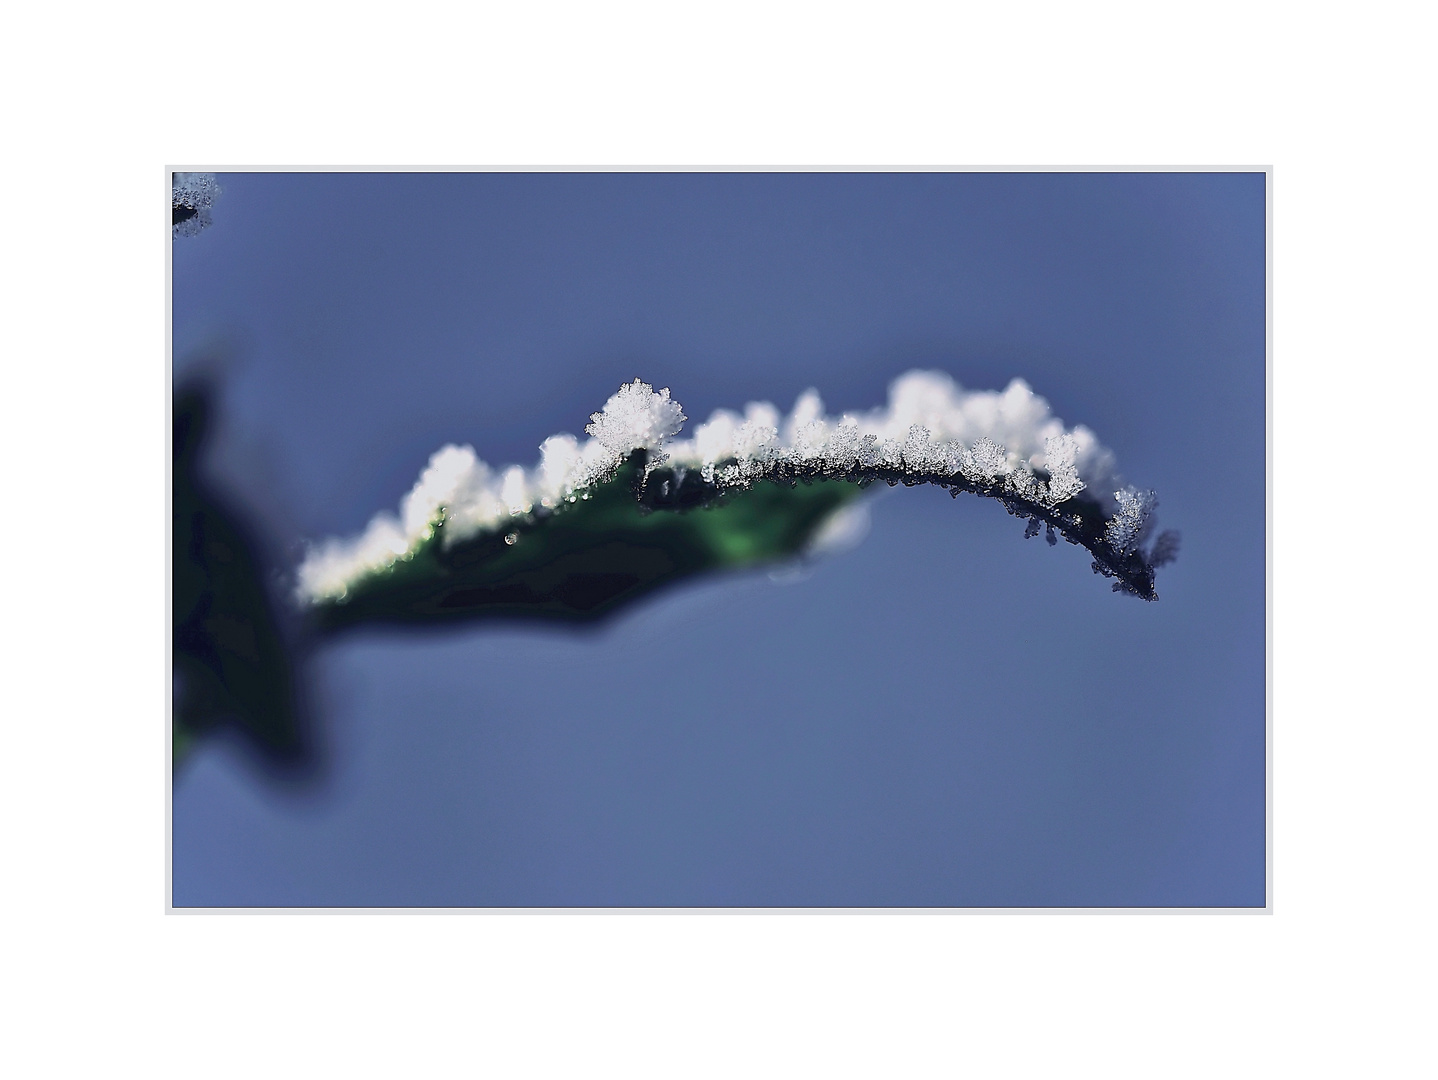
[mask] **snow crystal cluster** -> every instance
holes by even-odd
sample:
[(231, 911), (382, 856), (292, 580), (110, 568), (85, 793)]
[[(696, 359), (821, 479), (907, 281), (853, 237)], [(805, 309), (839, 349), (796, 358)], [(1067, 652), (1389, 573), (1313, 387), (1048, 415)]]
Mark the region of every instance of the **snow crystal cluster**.
[(1154, 525), (1154, 511), (1158, 503), (1156, 494), (1153, 490), (1141, 491), (1129, 486), (1113, 493), (1118, 509), (1106, 522), (1104, 539), (1120, 558), (1139, 557), (1151, 570), (1173, 562), (1177, 558), (1180, 542), (1179, 533), (1169, 530), (1160, 533), (1148, 549), (1144, 550)]
[(1067, 430), (1023, 381), (1016, 379), (1002, 392), (965, 392), (949, 376), (935, 372), (910, 372), (891, 385), (887, 408), (827, 417), (817, 391), (806, 391), (783, 421), (769, 403), (750, 404), (743, 415), (720, 409), (695, 430), (693, 438), (667, 445), (670, 462), (700, 469), (705, 480), (723, 486), (743, 486), (762, 479), (796, 475), (843, 475), (857, 469), (883, 469), (918, 478), (959, 477), (978, 485), (993, 486), (1051, 507), (1108, 478), (1114, 460), (1086, 427)]
[[(647, 452), (646, 477), (662, 465), (681, 482), (691, 470), (716, 489), (744, 488), (760, 480), (852, 475), (865, 470), (916, 482), (947, 479), (1051, 510), (1086, 489), (1108, 493), (1114, 458), (1085, 426), (1067, 429), (1023, 380), (1014, 379), (1003, 392), (965, 391), (944, 373), (914, 371), (893, 382), (886, 408), (827, 417), (817, 391), (805, 391), (786, 417), (769, 403), (749, 403), (742, 414), (719, 409), (686, 439), (676, 440), (686, 417), (667, 389), (657, 391), (639, 379), (622, 387), (586, 425), (587, 441), (563, 433), (544, 440), (537, 466), (491, 469), (470, 446), (446, 446), (435, 454), (396, 514), (380, 513), (357, 539), (327, 541), (311, 549), (298, 571), (297, 595), (310, 603), (343, 598), (355, 582), (411, 556), (443, 525), (442, 543), (449, 546), (482, 534), (499, 532), (584, 499), (637, 449)], [(1148, 505), (1129, 489), (1119, 492), (1112, 542), (1116, 550), (1129, 551), (1142, 541)]]
[(1105, 537), (1114, 550), (1121, 554), (1128, 554), (1139, 549), (1151, 528), (1151, 514), (1157, 502), (1154, 491), (1138, 491), (1130, 486), (1115, 493), (1119, 511), (1107, 522)]
[(177, 172), (172, 175), (172, 237), (190, 237), (198, 234), (212, 222), (210, 210), (215, 198), (222, 193), (215, 176), (207, 173)]

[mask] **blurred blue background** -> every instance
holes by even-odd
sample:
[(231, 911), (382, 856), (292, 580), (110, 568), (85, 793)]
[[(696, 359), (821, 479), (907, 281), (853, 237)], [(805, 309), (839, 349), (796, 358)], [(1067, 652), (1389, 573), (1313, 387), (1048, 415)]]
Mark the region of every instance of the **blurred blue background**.
[(598, 628), (492, 625), (435, 632), (363, 631), (325, 644), (308, 666), (329, 766), (312, 785), (280, 784), (233, 739), (203, 745), (176, 775), (173, 796), (173, 903), (189, 905), (1001, 905), (1264, 905), (1264, 612), (1265, 416), (1264, 175), (1252, 174), (377, 174), (223, 174), (211, 229), (173, 244), (173, 338), (176, 378), (221, 356), (222, 413), (210, 460), (215, 480), (271, 543), (277, 573), (299, 559), (303, 540), (356, 533), (377, 510), (394, 508), (436, 448), (467, 441), (491, 464), (534, 463), (544, 436), (581, 427), (623, 380), (671, 387), (691, 419), (763, 398), (786, 410), (805, 387), (818, 387), (830, 412), (882, 405), (889, 381), (909, 368), (940, 368), (976, 390), (1024, 377), (1068, 424), (1086, 423), (1115, 454), (1125, 480), (1158, 490), (1160, 525), (1183, 532), (1181, 559), (1158, 573), (1158, 604), (1112, 594), (1081, 548), (1022, 539), (1024, 524), (994, 503), (918, 487), (879, 494), (868, 539), (794, 583), (776, 584), (765, 571), (703, 580), (652, 597)]

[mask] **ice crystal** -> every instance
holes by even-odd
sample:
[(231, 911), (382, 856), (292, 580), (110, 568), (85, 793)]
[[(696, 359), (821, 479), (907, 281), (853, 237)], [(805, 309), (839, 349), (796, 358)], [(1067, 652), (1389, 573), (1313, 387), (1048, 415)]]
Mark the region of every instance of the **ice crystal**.
[(1020, 460), (1012, 466), (1004, 478), (1005, 489), (1025, 501), (1039, 503), (1047, 501), (1046, 490), (1034, 474), (1028, 462)]
[(1079, 476), (1076, 464), (1078, 449), (1077, 441), (1071, 433), (1045, 438), (1043, 466), (1049, 475), (1048, 486), (1048, 501), (1054, 506), (1078, 494), (1086, 486)]
[(942, 447), (935, 444), (928, 429), (918, 424), (912, 424), (909, 429), (902, 453), (903, 464), (910, 470), (917, 472), (948, 472), (946, 459)]
[(860, 433), (858, 422), (852, 417), (844, 417), (829, 433), (823, 452), (823, 459), (827, 467), (837, 472), (844, 472), (854, 467), (860, 460), (864, 437)]
[(592, 414), (585, 431), (621, 459), (636, 449), (659, 450), (665, 440), (679, 432), (686, 417), (678, 403), (671, 400), (668, 388), (656, 393), (650, 385), (636, 378), (633, 383), (625, 385), (609, 399), (602, 411)]
[(1151, 524), (1151, 513), (1158, 503), (1154, 491), (1140, 491), (1130, 486), (1115, 492), (1114, 497), (1119, 507), (1118, 511), (1109, 521), (1106, 528), (1106, 538), (1113, 549), (1121, 554), (1129, 554), (1138, 550), (1146, 536)]
[(190, 237), (196, 235), (212, 223), (211, 208), (216, 197), (222, 192), (214, 175), (205, 173), (177, 172), (172, 175), (172, 237)]
[(970, 478), (985, 484), (991, 484), (1008, 470), (1007, 450), (986, 437), (982, 437), (974, 443), (963, 471)]

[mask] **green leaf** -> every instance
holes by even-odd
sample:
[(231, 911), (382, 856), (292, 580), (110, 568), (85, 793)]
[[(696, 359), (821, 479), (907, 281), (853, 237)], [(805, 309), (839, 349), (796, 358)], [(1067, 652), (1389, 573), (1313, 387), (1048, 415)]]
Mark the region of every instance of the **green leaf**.
[(861, 494), (859, 485), (837, 481), (791, 484), (764, 482), (689, 506), (656, 506), (637, 498), (636, 485), (643, 472), (643, 452), (627, 460), (614, 478), (589, 490), (589, 497), (513, 527), (508, 533), (487, 535), (446, 546), (443, 522), (410, 556), (357, 582), (342, 599), (319, 602), (314, 609), (315, 624), (326, 631), (367, 622), (409, 624), (442, 623), (492, 617), (525, 617), (577, 621), (595, 620), (657, 589), (701, 573), (756, 565), (797, 556), (829, 516)]

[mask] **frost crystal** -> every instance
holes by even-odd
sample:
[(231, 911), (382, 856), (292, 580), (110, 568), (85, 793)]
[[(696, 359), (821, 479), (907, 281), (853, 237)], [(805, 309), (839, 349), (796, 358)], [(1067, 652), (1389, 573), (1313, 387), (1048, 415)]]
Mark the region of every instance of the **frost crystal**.
[(634, 451), (641, 449), (649, 451), (649, 472), (666, 458), (662, 448), (666, 439), (678, 433), (686, 419), (679, 404), (670, 400), (670, 391), (666, 388), (656, 393), (650, 385), (636, 378), (633, 383), (624, 386), (608, 400), (603, 410), (593, 414), (585, 431), (611, 452), (615, 466)]
[(1106, 540), (1119, 554), (1128, 554), (1137, 550), (1145, 538), (1150, 524), (1150, 514), (1157, 504), (1156, 494), (1152, 491), (1139, 491), (1130, 486), (1114, 493), (1119, 508), (1117, 513), (1109, 520), (1106, 530)]
[(1020, 460), (1004, 478), (1006, 490), (1027, 501), (1036, 503), (1045, 501), (1046, 493), (1040, 481), (1036, 478), (1027, 462)]
[(982, 437), (974, 443), (964, 472), (968, 477), (986, 484), (991, 483), (1008, 470), (1007, 452), (1003, 446), (995, 443), (986, 437)]
[(918, 472), (937, 472), (948, 471), (944, 454), (941, 448), (935, 445), (928, 429), (918, 424), (910, 425), (902, 454), (903, 463), (908, 469)]
[(1059, 435), (1046, 438), (1044, 445), (1044, 467), (1049, 474), (1048, 497), (1049, 505), (1056, 505), (1069, 499), (1087, 487), (1080, 478), (1075, 464), (1078, 453), (1078, 443), (1072, 434), (1064, 433)]
[(863, 444), (858, 423), (853, 417), (845, 416), (830, 433), (823, 450), (823, 459), (826, 466), (833, 471), (842, 472), (853, 468), (860, 458), (860, 451)]
[(298, 570), (297, 595), (308, 602), (342, 599), (356, 581), (405, 560), (434, 538), (447, 547), (483, 534), (519, 535), (513, 528), (587, 500), (636, 451), (644, 452), (644, 492), (657, 469), (664, 468), (649, 498), (691, 506), (727, 489), (744, 489), (758, 482), (838, 478), (852, 482), (933, 483), (999, 498), (1011, 511), (1029, 519), (1026, 537), (1047, 528), (1046, 542), (1056, 544), (1056, 527), (1070, 542), (1087, 546), (1105, 572), (1142, 596), (1152, 593), (1152, 568), (1177, 555), (1177, 534), (1162, 535), (1146, 560), (1141, 549), (1150, 528), (1155, 496), (1126, 487), (1114, 493), (1118, 512), (1085, 495), (1081, 515), (1065, 504), (1087, 489), (1111, 490), (1113, 457), (1085, 427), (1066, 428), (1021, 379), (1001, 391), (966, 392), (942, 372), (910, 372), (891, 384), (888, 407), (829, 418), (816, 390), (803, 392), (786, 418), (771, 403), (749, 403), (742, 413), (718, 409), (686, 439), (677, 439), (687, 418), (667, 388), (658, 390), (638, 379), (620, 388), (586, 426), (587, 440), (561, 433), (543, 441), (539, 465), (493, 470), (467, 446), (440, 449), (402, 504), (400, 515), (379, 514), (360, 537), (314, 545)]
[(212, 223), (210, 210), (215, 198), (220, 194), (221, 190), (214, 175), (205, 173), (177, 172), (172, 175), (172, 237), (190, 237), (196, 235)]

